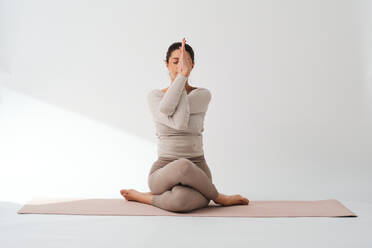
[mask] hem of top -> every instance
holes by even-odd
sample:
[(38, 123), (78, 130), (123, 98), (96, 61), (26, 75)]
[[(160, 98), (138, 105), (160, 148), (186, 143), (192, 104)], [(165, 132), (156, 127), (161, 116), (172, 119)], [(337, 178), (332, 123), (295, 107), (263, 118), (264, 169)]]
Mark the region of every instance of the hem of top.
[(196, 158), (200, 158), (204, 157), (205, 159), (205, 154), (200, 154), (202, 155), (192, 156), (170, 156), (158, 155), (157, 154), (158, 158), (169, 159), (174, 159), (185, 158), (189, 159)]

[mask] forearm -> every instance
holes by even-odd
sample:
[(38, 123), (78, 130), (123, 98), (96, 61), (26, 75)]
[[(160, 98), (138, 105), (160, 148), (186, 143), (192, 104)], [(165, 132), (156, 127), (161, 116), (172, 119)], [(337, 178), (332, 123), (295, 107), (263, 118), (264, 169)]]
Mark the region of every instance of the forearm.
[(180, 101), (182, 94), (186, 94), (182, 92), (185, 91), (186, 93), (185, 86), (186, 82), (188, 78), (183, 75), (179, 73), (171, 84), (160, 102), (160, 111), (168, 116), (170, 116), (174, 113), (176, 108)]

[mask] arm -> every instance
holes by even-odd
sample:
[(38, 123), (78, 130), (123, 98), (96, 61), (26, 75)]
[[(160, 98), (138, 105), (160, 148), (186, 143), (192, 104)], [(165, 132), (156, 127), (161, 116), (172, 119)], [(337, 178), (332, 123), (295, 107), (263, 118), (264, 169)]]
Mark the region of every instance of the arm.
[(190, 110), (191, 114), (199, 113), (203, 113), (207, 112), (209, 104), (211, 100), (212, 96), (210, 91), (206, 88), (199, 88), (198, 91), (193, 94), (189, 99), (190, 106)]
[(179, 73), (174, 80), (172, 84), (171, 84), (160, 102), (160, 106), (159, 108), (162, 113), (168, 116), (172, 116), (176, 109), (176, 108), (184, 94), (183, 93), (187, 91), (184, 89), (186, 81), (187, 81), (187, 77), (185, 77), (181, 74)]
[(183, 86), (180, 91), (179, 85), (184, 85), (183, 78), (178, 76), (172, 84), (174, 86), (171, 91), (171, 85), (163, 97), (161, 92), (157, 90), (153, 90), (149, 93), (147, 98), (149, 107), (151, 111), (154, 121), (159, 122), (177, 130), (183, 130), (187, 128), (190, 116), (190, 106), (186, 91)]

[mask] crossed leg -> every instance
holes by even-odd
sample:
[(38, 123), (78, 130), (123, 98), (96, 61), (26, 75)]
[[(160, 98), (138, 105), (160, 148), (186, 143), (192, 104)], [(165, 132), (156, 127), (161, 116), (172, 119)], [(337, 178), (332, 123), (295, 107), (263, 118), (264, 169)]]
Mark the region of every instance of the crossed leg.
[(171, 211), (184, 212), (207, 206), (210, 200), (216, 199), (219, 194), (211, 179), (209, 170), (205, 172), (194, 163), (188, 159), (184, 158), (180, 158), (170, 162), (163, 167), (156, 170), (149, 175), (148, 180), (149, 187), (153, 195), (152, 202), (153, 205), (163, 209)]

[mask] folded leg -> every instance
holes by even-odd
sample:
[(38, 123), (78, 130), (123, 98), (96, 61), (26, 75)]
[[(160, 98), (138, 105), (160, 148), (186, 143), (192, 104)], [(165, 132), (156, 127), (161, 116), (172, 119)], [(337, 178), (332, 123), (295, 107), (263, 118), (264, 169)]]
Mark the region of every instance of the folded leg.
[(210, 177), (206, 173), (190, 160), (185, 158), (181, 158), (170, 162), (163, 167), (156, 170), (149, 175), (148, 182), (151, 192), (156, 195), (160, 194), (171, 189), (176, 185), (186, 185), (191, 187), (198, 191), (208, 200), (212, 200), (216, 199), (219, 193), (218, 192)]
[(196, 209), (205, 207), (209, 205), (209, 200), (206, 198), (199, 192), (191, 187), (179, 185), (174, 185), (171, 190), (168, 190), (159, 195), (153, 195), (152, 204), (153, 205), (160, 208), (168, 211), (181, 212), (188, 212)]

